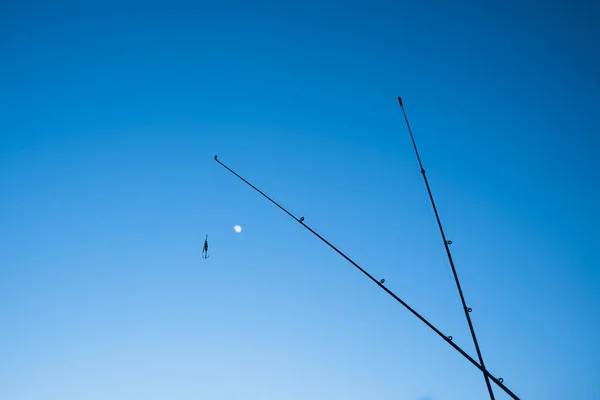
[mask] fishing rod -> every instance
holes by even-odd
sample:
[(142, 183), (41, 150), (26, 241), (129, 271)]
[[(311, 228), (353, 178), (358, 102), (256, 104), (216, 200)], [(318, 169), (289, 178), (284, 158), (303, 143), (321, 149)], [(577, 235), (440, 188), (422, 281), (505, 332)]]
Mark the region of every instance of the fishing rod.
[[(485, 365), (470, 316), (472, 309), (466, 305), (466, 303), (449, 247), (453, 241), (447, 240), (441, 222), (427, 178), (416, 144), (404, 107), (401, 97), (398, 97), (399, 104), (402, 109), (404, 117), (420, 167), (428, 193), (435, 215), (449, 261), (463, 308), (468, 324), (472, 338), (481, 367), (485, 370)], [(484, 373), (484, 377), (491, 400), (495, 399), (488, 375)]]
[(452, 341), (452, 336), (446, 336), (425, 318), (384, 285), (385, 279), (377, 280), (364, 269), (345, 254), (310, 227), (304, 223), (305, 217), (298, 218), (291, 213), (286, 209), (263, 192), (220, 161), (215, 154), (214, 160), (226, 169), (263, 196), (279, 208), (314, 235), (330, 247), (350, 263), (371, 280), (431, 329), (439, 336), (456, 350), (482, 372), (485, 376), (489, 378), (512, 398), (515, 400), (521, 399), (503, 384), (503, 379), (495, 377), (461, 348)]

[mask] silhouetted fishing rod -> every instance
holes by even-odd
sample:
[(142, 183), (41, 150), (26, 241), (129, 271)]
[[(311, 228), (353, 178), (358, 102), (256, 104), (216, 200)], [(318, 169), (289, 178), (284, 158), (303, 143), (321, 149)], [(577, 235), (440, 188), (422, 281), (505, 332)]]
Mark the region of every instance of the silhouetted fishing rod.
[(503, 379), (495, 377), (457, 345), (452, 340), (452, 336), (446, 336), (416, 311), (384, 285), (385, 279), (377, 280), (365, 270), (341, 251), (311, 228), (304, 223), (304, 217), (297, 218), (282, 206), (220, 161), (215, 154), (213, 159), (237, 177), (255, 190), (304, 227), (339, 254), (375, 283), (430, 328), (468, 360), (515, 400), (521, 400), (514, 393), (503, 384)]
[[(413, 145), (430, 199), (435, 215), (443, 241), (449, 261), (460, 297), (464, 311), (479, 360), (479, 362), (485, 371), (485, 366), (470, 316), (472, 309), (467, 307), (456, 270), (449, 247), (453, 242), (448, 240), (447, 241), (443, 228), (426, 175), (416, 144), (403, 104), (401, 97), (397, 97), (403, 112), (404, 117)], [(494, 394), (488, 377), (484, 372), (484, 377), (489, 393), (491, 400), (495, 399)]]

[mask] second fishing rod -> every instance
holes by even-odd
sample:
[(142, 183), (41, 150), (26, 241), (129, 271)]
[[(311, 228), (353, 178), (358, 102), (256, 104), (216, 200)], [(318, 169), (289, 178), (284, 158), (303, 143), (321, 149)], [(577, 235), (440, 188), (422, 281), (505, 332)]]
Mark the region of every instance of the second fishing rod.
[[(480, 364), (485, 370), (485, 365), (470, 316), (472, 309), (467, 306), (454, 263), (449, 246), (453, 243), (446, 238), (434, 199), (427, 177), (426, 172), (423, 166), (412, 131), (406, 113), (403, 103), (402, 98), (398, 97), (399, 104), (402, 109), (403, 114), (411, 139), (420, 168), (434, 212), (452, 271), (465, 315)], [(493, 391), (490, 382), (489, 378), (484, 372), (484, 377), (491, 400), (495, 399)]]
[(332, 244), (310, 227), (304, 223), (304, 217), (299, 218), (295, 216), (282, 206), (219, 160), (215, 154), (214, 160), (234, 175), (256, 191), (288, 215), (344, 258), (388, 294), (403, 306), (432, 330), (446, 342), (450, 345), (482, 372), (485, 376), (489, 378), (514, 400), (521, 400), (510, 389), (503, 384), (503, 379), (494, 377), (486, 368), (482, 366), (461, 348), (452, 341), (452, 336), (446, 336), (432, 324), (398, 296), (384, 285), (384, 280), (378, 280), (340, 250)]

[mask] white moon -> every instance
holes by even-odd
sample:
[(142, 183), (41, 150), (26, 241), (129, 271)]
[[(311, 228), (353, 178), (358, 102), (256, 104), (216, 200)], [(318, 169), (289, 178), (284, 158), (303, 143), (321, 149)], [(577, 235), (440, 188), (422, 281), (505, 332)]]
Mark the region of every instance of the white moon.
[(235, 225), (233, 228), (236, 233), (238, 233), (242, 232), (242, 227), (239, 225)]

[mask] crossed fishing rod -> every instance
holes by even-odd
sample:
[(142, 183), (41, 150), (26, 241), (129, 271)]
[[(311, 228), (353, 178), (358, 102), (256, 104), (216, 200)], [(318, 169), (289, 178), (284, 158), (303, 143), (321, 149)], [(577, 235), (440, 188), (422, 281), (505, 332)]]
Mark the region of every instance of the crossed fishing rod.
[(449, 246), (452, 242), (446, 239), (433, 197), (430, 188), (405, 111), (402, 99), (398, 97), (399, 103), (402, 109), (420, 167), (435, 214), (459, 293), (465, 314), (475, 346), (479, 362), (474, 359), (460, 347), (453, 342), (453, 337), (445, 335), (414, 309), (384, 285), (385, 279), (378, 280), (345, 254), (310, 227), (304, 223), (304, 216), (299, 218), (295, 216), (282, 206), (219, 160), (216, 154), (214, 160), (241, 180), (263, 196), (330, 247), (376, 284), (432, 330), (446, 342), (483, 373), (486, 384), (491, 400), (495, 399), (490, 380), (492, 381), (505, 392), (514, 400), (520, 400), (520, 398), (503, 384), (503, 379), (495, 377), (486, 369), (469, 314), (473, 310), (467, 307), (465, 301), (448, 245)]

